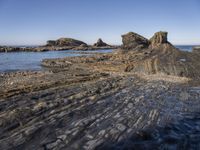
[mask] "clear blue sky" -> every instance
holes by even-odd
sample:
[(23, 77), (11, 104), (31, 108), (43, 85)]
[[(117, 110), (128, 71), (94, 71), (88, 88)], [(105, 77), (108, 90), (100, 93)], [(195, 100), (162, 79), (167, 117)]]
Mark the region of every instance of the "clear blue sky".
[(56, 39), (60, 37), (70, 37), (82, 40), (90, 44), (95, 42), (100, 37), (107, 42), (111, 44), (121, 44), (121, 35), (127, 32), (132, 31), (136, 32), (150, 38), (154, 32), (162, 30), (169, 32), (169, 40), (175, 44), (200, 44), (200, 0), (0, 0), (0, 45), (28, 45), (43, 44), (50, 39)]

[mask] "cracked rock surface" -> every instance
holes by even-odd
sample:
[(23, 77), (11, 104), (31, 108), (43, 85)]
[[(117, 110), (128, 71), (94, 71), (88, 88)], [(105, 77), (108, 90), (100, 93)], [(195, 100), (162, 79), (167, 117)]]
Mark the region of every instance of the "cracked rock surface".
[[(164, 143), (166, 147), (175, 147), (183, 141), (185, 132), (190, 136), (192, 143), (197, 144), (196, 136), (199, 131), (199, 120), (193, 122), (192, 118), (199, 110), (199, 106), (200, 88), (195, 88), (188, 85), (186, 79), (172, 78), (174, 82), (162, 80), (152, 80), (159, 78), (156, 76), (150, 79), (134, 74), (104, 73), (94, 70), (92, 71), (88, 69), (83, 71), (83, 66), (76, 66), (64, 71), (57, 70), (42, 72), (23, 72), (4, 74), (0, 78), (1, 84), (0, 89), (1, 93), (0, 104), (0, 149), (42, 149), (54, 150), (61, 149), (84, 149), (88, 150), (97, 149), (115, 149), (119, 147), (124, 150), (128, 145), (133, 147), (138, 145), (142, 148), (149, 147), (158, 147)], [(177, 123), (177, 129), (173, 126), (169, 129), (164, 130), (167, 125), (171, 126), (171, 123)], [(188, 116), (191, 121), (187, 121), (180, 125), (180, 122)], [(178, 144), (171, 142), (174, 138)], [(179, 132), (184, 135), (179, 137)], [(148, 128), (152, 129), (151, 133)], [(158, 135), (161, 139), (156, 137)]]

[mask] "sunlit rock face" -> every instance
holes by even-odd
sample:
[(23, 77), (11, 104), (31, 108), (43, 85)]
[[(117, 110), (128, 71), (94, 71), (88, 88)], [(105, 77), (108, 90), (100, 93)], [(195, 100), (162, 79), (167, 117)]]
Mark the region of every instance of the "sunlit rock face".
[(126, 50), (129, 50), (139, 48), (143, 48), (148, 47), (149, 43), (148, 39), (147, 39), (144, 37), (138, 34), (133, 32), (129, 32), (129, 33), (122, 35), (122, 40), (123, 44), (122, 48)]
[[(140, 35), (139, 35), (135, 33), (131, 32), (122, 36), (122, 40), (123, 44), (122, 48), (126, 53), (124, 53), (128, 59), (124, 62), (127, 62), (126, 65), (125, 71), (130, 72), (142, 73), (147, 74), (163, 74), (170, 75), (181, 76), (198, 79), (199, 77), (200, 72), (199, 53), (192, 53), (184, 52), (178, 49), (174, 46), (168, 41), (168, 33), (166, 32), (161, 31), (154, 34), (153, 37), (148, 40)], [(120, 56), (120, 59), (125, 58), (125, 56)], [(128, 51), (126, 52), (126, 50), (130, 50)], [(195, 50), (196, 52), (199, 50)]]
[(150, 40), (151, 45), (156, 45), (161, 44), (168, 43), (168, 37), (167, 39), (168, 33), (169, 32), (163, 32), (161, 31), (154, 34), (154, 35)]

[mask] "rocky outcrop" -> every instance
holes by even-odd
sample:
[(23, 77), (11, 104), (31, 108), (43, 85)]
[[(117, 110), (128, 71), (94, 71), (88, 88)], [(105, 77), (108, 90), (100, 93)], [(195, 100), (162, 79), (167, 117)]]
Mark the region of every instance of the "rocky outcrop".
[(45, 45), (50, 46), (55, 46), (56, 45), (56, 41), (50, 40), (46, 42), (48, 43)]
[[(200, 79), (199, 74), (200, 76), (200, 71), (199, 55), (195, 55), (192, 53), (184, 52), (176, 48), (167, 40), (167, 32), (158, 32), (154, 34), (154, 36), (149, 40), (149, 44), (148, 48), (146, 48), (140, 49), (143, 51), (133, 52), (135, 51), (125, 53), (124, 56), (120, 56), (127, 59), (124, 59), (128, 62), (125, 71), (129, 72), (133, 72), (149, 74), (164, 74), (171, 75), (188, 77), (194, 79)], [(132, 45), (137, 45), (134, 40)], [(126, 42), (124, 46), (125, 48), (126, 46)], [(130, 55), (126, 58), (127, 56), (125, 55)]]
[[(198, 126), (199, 122), (199, 115), (197, 115), (197, 120), (192, 118), (195, 112), (199, 112), (199, 89), (184, 87), (179, 84), (175, 85), (169, 82), (165, 82), (161, 80), (146, 80), (132, 74), (113, 73), (108, 70), (104, 72), (103, 67), (110, 64), (99, 64), (93, 61), (84, 64), (75, 62), (66, 68), (56, 71), (35, 72), (0, 75), (0, 146), (0, 150), (89, 150), (130, 149), (156, 149), (155, 146), (163, 148), (163, 145), (170, 147), (174, 147), (182, 143), (184, 149), (190, 149), (188, 142), (192, 143), (191, 148), (199, 145), (198, 134), (200, 130)], [(185, 113), (189, 121), (177, 123), (185, 117)], [(101, 72), (93, 70), (94, 65), (103, 70)], [(139, 132), (142, 130), (146, 130), (148, 127), (156, 131)], [(107, 60), (105, 59), (99, 59), (99, 63)], [(175, 125), (169, 125), (172, 121)], [(130, 137), (130, 142), (126, 138)], [(62, 63), (69, 63), (64, 61)]]
[(200, 55), (200, 46), (195, 46), (194, 48), (193, 46), (192, 52), (197, 53), (199, 53)]
[(133, 32), (130, 32), (124, 35), (122, 35), (122, 40), (123, 44), (122, 49), (129, 50), (135, 50), (147, 48), (149, 47), (150, 48), (160, 48), (161, 45), (162, 47), (164, 43), (165, 45), (165, 47), (170, 47), (172, 46), (168, 41), (167, 37), (168, 33), (166, 32), (161, 31), (156, 33), (155, 33), (153, 37), (149, 40), (146, 38)]
[(168, 33), (167, 32), (163, 32), (161, 31), (154, 34), (154, 35), (150, 40), (150, 44), (153, 46), (157, 45), (162, 44), (168, 43), (168, 38), (167, 40)]
[(142, 36), (138, 34), (133, 32), (129, 32), (129, 33), (122, 35), (122, 40), (123, 44), (122, 48), (126, 50), (128, 50), (140, 48), (145, 48), (149, 46), (149, 42), (148, 39), (147, 39)]
[(51, 51), (56, 50), (54, 51), (65, 50), (89, 50), (106, 49), (115, 49), (119, 47), (117, 46), (111, 46), (105, 43), (100, 39), (98, 41), (95, 45), (96, 46), (88, 45), (81, 41), (69, 38), (60, 38), (60, 39), (53, 41), (55, 40), (51, 40), (47, 41), (47, 44), (43, 46), (33, 47), (9, 47), (3, 46), (5, 47), (0, 47), (0, 52), (24, 52), (22, 51), (31, 52), (36, 52)]
[(104, 41), (100, 38), (101, 39), (98, 39), (97, 43), (94, 44), (95, 47), (104, 47), (109, 46), (107, 43), (103, 42)]
[(47, 46), (78, 46), (83, 45), (81, 44), (87, 45), (87, 44), (81, 41), (75, 39), (69, 38), (61, 38), (55, 41), (52, 40), (48, 41), (47, 42)]

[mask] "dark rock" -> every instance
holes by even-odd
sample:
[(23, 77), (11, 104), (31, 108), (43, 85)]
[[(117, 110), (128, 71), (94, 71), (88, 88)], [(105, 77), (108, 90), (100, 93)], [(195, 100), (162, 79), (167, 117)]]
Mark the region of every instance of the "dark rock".
[(45, 46), (78, 46), (83, 45), (81, 44), (87, 45), (87, 44), (81, 41), (75, 39), (69, 38), (61, 38), (55, 41), (52, 40), (48, 41), (47, 40), (47, 45)]
[(147, 39), (144, 37), (138, 34), (133, 32), (130, 32), (124, 35), (122, 35), (123, 49), (127, 49), (127, 50), (139, 48), (143, 48), (148, 47), (149, 43), (148, 39)]
[(98, 39), (97, 43), (94, 44), (94, 46), (99, 47), (109, 46), (107, 43), (103, 42), (101, 38), (99, 39)]
[(56, 45), (56, 41), (50, 40), (48, 41), (47, 42), (47, 46), (52, 46)]

